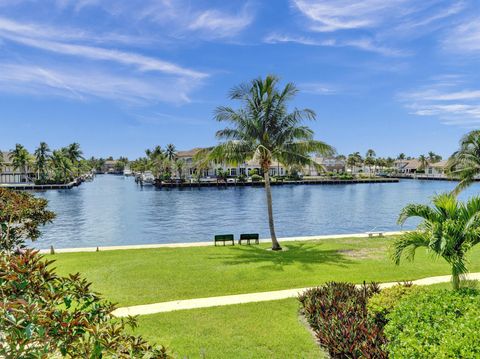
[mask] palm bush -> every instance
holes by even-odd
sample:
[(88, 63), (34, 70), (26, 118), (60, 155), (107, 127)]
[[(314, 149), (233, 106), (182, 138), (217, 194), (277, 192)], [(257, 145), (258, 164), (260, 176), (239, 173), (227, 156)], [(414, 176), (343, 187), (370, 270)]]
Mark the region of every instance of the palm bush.
[(472, 247), (480, 242), (480, 197), (472, 197), (465, 203), (461, 202), (452, 194), (442, 194), (434, 197), (432, 207), (425, 205), (410, 204), (403, 209), (397, 222), (403, 225), (408, 218), (418, 217), (423, 220), (416, 230), (405, 234), (394, 241), (392, 254), (394, 262), (398, 265), (403, 255), (407, 260), (413, 260), (417, 248), (425, 247), (437, 256), (446, 260), (451, 266), (453, 289), (459, 289), (461, 277), (468, 273), (466, 255)]

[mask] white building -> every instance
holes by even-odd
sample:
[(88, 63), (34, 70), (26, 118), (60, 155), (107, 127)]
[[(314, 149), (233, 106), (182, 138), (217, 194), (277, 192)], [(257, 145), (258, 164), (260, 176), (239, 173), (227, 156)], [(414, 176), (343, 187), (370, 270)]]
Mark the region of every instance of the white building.
[(444, 160), (434, 163), (428, 164), (425, 169), (425, 174), (429, 176), (436, 177), (444, 177), (446, 174), (447, 162), (449, 161), (445, 160)]
[(0, 162), (0, 184), (13, 183), (17, 183), (28, 182), (35, 178), (35, 174), (32, 168), (28, 167), (27, 168), (26, 174), (22, 173), (19, 169), (15, 169), (11, 160), (10, 152), (1, 152), (3, 156), (0, 160), (4, 160)]

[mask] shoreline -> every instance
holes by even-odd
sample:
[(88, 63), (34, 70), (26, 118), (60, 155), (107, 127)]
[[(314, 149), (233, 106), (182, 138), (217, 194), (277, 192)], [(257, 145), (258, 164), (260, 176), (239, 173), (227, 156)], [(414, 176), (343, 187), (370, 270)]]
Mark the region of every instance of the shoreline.
[[(92, 252), (101, 251), (129, 250), (136, 249), (177, 248), (202, 247), (214, 246), (213, 240), (208, 242), (204, 241), (200, 242), (174, 243), (150, 244), (127, 245), (111, 246), (85, 247), (65, 248), (54, 248), (55, 253), (67, 253)], [(348, 238), (369, 238), (368, 232), (362, 232), (364, 233), (344, 234), (338, 234), (292, 237), (287, 237), (277, 238), (281, 242), (290, 242), (303, 241), (322, 240)], [(385, 231), (382, 236), (375, 235), (370, 237), (373, 239), (376, 238), (383, 238), (389, 236), (404, 234), (407, 231)], [(40, 249), (38, 253), (45, 254), (50, 254), (51, 249)], [(271, 243), (271, 238), (264, 238), (259, 240), (260, 243)], [(223, 245), (219, 245), (219, 247), (223, 247)]]

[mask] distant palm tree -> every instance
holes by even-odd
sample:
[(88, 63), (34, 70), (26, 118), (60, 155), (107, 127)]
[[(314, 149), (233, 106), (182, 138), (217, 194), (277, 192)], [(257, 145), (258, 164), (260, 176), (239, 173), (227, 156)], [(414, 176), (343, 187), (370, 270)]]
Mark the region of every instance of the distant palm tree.
[(429, 163), (436, 163), (442, 160), (442, 156), (441, 156), (437, 154), (432, 151), (429, 151), (428, 155), (428, 159)]
[(22, 181), (22, 176), (25, 181), (28, 181), (27, 176), (27, 168), (31, 163), (31, 157), (27, 150), (20, 144), (16, 144), (15, 149), (10, 152), (13, 168), (21, 171), (21, 176), (20, 180)]
[(168, 144), (166, 148), (165, 154), (169, 161), (173, 161), (176, 157), (177, 153), (175, 146), (172, 144)]
[(419, 170), (423, 171), (425, 170), (429, 163), (429, 162), (425, 155), (420, 155), (418, 158), (419, 164), (420, 162)]
[(241, 101), (242, 107), (236, 110), (229, 107), (217, 107), (215, 115), (216, 121), (227, 122), (232, 126), (216, 132), (217, 139), (225, 141), (209, 151), (209, 159), (235, 164), (242, 163), (253, 158), (258, 161), (263, 172), (270, 232), (272, 243), (272, 250), (281, 250), (275, 231), (270, 180), (270, 167), (273, 161), (278, 161), (288, 167), (295, 164), (304, 166), (309, 165), (319, 166), (309, 157), (313, 153), (328, 155), (334, 154), (333, 148), (325, 143), (313, 139), (313, 131), (301, 123), (306, 119), (311, 120), (315, 119), (315, 113), (310, 109), (288, 111), (288, 104), (299, 91), (292, 83), (288, 83), (282, 90), (278, 88), (278, 78), (269, 74), (265, 79), (258, 78), (234, 88), (230, 91), (230, 99)]
[(406, 159), (406, 155), (404, 153), (400, 153), (397, 157), (398, 160), (404, 160)]
[(355, 169), (357, 166), (361, 166), (363, 163), (363, 159), (360, 154), (359, 152), (356, 152), (349, 155), (348, 154), (347, 161), (347, 165), (350, 166), (353, 175)]
[(416, 231), (406, 233), (394, 241), (393, 248), (393, 260), (398, 265), (403, 254), (408, 260), (413, 260), (417, 248), (425, 247), (438, 256), (444, 258), (451, 266), (453, 289), (459, 289), (461, 276), (467, 273), (466, 262), (466, 254), (472, 247), (480, 242), (480, 197), (472, 197), (465, 203), (459, 202), (453, 194), (442, 194), (434, 197), (433, 206), (410, 204), (403, 209), (398, 220), (398, 224), (404, 224), (407, 219), (413, 217), (424, 219)]
[(452, 193), (457, 194), (469, 186), (474, 182), (476, 176), (480, 175), (480, 130), (475, 130), (466, 134), (460, 141), (460, 147), (449, 159), (447, 163), (447, 172), (461, 180)]
[(64, 150), (54, 150), (51, 155), (49, 160), (50, 166), (55, 174), (55, 181), (60, 182), (67, 183), (71, 178), (75, 168), (71, 161)]
[(75, 170), (75, 174), (78, 176), (79, 174), (80, 162), (83, 158), (83, 152), (81, 151), (80, 144), (78, 143), (71, 143), (73, 144), (68, 145), (64, 150), (66, 157), (69, 159)]
[(38, 175), (38, 178), (43, 184), (47, 178), (48, 171), (48, 160), (50, 156), (50, 149), (46, 142), (41, 142), (39, 146), (35, 151), (34, 156), (35, 154), (35, 162)]
[(182, 179), (183, 179), (183, 170), (185, 166), (185, 161), (182, 159), (178, 159), (178, 157), (175, 161), (175, 168), (179, 178)]

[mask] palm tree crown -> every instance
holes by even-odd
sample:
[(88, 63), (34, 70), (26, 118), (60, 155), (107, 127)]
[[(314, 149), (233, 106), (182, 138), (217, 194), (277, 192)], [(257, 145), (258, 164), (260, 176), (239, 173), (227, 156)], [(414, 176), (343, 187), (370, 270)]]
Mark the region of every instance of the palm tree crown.
[(467, 251), (480, 242), (480, 197), (473, 197), (465, 203), (459, 202), (453, 194), (442, 194), (433, 198), (433, 206), (410, 204), (403, 209), (398, 220), (399, 224), (404, 224), (407, 219), (413, 217), (418, 217), (423, 220), (416, 231), (408, 232), (396, 240), (393, 245), (393, 259), (396, 264), (400, 263), (401, 258), (404, 254), (406, 259), (413, 260), (417, 248), (425, 247), (438, 256), (444, 258), (452, 267), (452, 281), (454, 289), (458, 289), (461, 276), (467, 273), (466, 256)]
[(31, 157), (29, 153), (25, 148), (25, 147), (20, 144), (16, 144), (15, 149), (10, 152), (13, 167), (17, 170), (20, 170), (23, 175), (27, 177), (27, 167), (31, 162)]
[(454, 176), (459, 177), (460, 181), (453, 193), (457, 194), (474, 182), (476, 176), (480, 174), (480, 130), (474, 130), (465, 135), (460, 142), (460, 148), (449, 158), (447, 165), (447, 171)]
[(300, 110), (296, 108), (289, 112), (287, 105), (298, 92), (297, 88), (290, 82), (282, 90), (278, 89), (278, 78), (269, 74), (265, 79), (257, 78), (248, 83), (233, 88), (230, 93), (230, 99), (241, 102), (241, 107), (237, 109), (221, 106), (216, 109), (215, 115), (216, 121), (229, 123), (230, 127), (217, 131), (216, 136), (222, 143), (211, 150), (209, 154), (210, 159), (232, 163), (243, 163), (252, 158), (259, 162), (264, 176), (269, 218), (269, 224), (272, 241), (272, 249), (282, 249), (277, 241), (274, 227), (269, 174), (270, 166), (274, 160), (287, 166), (296, 165), (310, 165), (319, 166), (309, 157), (313, 152), (326, 155), (334, 152), (332, 147), (322, 142), (313, 139), (313, 130), (301, 124), (305, 119), (310, 120), (315, 119), (315, 113), (308, 109)]

